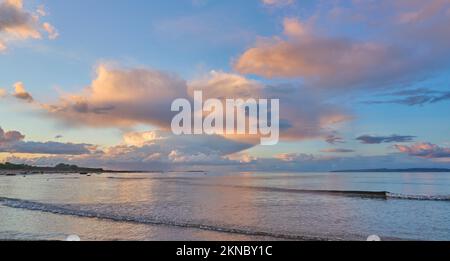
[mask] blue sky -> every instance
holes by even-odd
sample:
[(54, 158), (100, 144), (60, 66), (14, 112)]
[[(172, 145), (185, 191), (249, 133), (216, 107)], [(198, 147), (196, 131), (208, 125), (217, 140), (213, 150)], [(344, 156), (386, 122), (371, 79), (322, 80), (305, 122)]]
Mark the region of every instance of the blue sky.
[[(311, 170), (333, 161), (359, 162), (359, 157), (372, 157), (375, 163), (381, 157), (392, 157), (392, 166), (447, 166), (450, 162), (450, 125), (449, 121), (450, 65), (449, 37), (450, 7), (447, 0), (419, 1), (381, 1), (375, 4), (370, 1), (305, 1), (283, 0), (218, 1), (208, 0), (158, 1), (84, 0), (76, 1), (3, 0), (0, 9), (0, 47), (0, 87), (4, 94), (0, 101), (0, 126), (3, 130), (0, 147), (3, 160), (48, 164), (60, 161), (70, 161), (80, 164), (101, 166), (150, 168), (163, 165), (214, 165), (259, 167), (262, 159), (276, 160), (277, 164), (294, 163), (296, 170), (307, 164)], [(150, 132), (159, 133), (165, 131), (165, 114), (151, 104), (170, 100), (163, 90), (176, 89), (183, 96), (183, 84), (188, 89), (200, 84), (217, 92), (224, 91), (229, 87), (216, 84), (218, 76), (224, 84), (241, 84), (240, 89), (262, 87), (267, 95), (279, 95), (282, 108), (280, 116), (293, 126), (283, 134), (279, 145), (268, 147), (256, 145), (242, 146), (224, 137), (217, 137), (223, 146), (236, 145), (236, 150), (226, 151), (191, 145), (165, 134), (163, 139), (147, 139)], [(95, 110), (78, 111), (80, 102), (87, 108), (114, 108), (114, 115), (95, 115)], [(69, 146), (88, 145), (90, 153), (73, 153)], [(361, 143), (360, 136), (378, 137), (381, 142), (374, 144)], [(6, 137), (15, 130), (23, 136), (11, 141)], [(52, 153), (51, 145), (67, 148), (68, 152), (58, 150)], [(1, 18), (11, 16), (17, 13), (25, 19)], [(293, 90), (293, 95), (283, 91), (283, 85)], [(339, 139), (333, 143), (326, 139), (332, 136)], [(115, 95), (98, 96), (109, 91)], [(20, 82), (23, 89), (13, 89)], [(133, 105), (129, 108), (123, 105), (123, 101)], [(415, 136), (407, 141), (401, 136)], [(22, 99), (27, 93), (32, 99)]]

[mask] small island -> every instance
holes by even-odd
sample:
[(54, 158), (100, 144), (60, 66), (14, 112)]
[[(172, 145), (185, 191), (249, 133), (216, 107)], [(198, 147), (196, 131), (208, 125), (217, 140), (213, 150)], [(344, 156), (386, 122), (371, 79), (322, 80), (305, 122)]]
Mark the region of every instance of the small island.
[(427, 172), (431, 173), (438, 172), (449, 172), (450, 174), (450, 169), (442, 168), (416, 168), (396, 169), (381, 168), (379, 169), (366, 169), (346, 170), (339, 170), (331, 171), (329, 172), (336, 173), (341, 173), (348, 172), (352, 173), (361, 172), (372, 172), (376, 173), (395, 172), (400, 172), (404, 173), (407, 172), (414, 173)]

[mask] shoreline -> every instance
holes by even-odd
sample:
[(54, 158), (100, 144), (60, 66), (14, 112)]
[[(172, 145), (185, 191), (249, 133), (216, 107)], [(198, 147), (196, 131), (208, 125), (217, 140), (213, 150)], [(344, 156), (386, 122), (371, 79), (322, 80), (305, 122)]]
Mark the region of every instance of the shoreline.
[[(115, 173), (149, 173), (151, 172), (143, 171), (114, 171), (110, 170), (96, 171), (75, 171), (53, 170), (40, 171), (32, 170), (0, 170), (0, 176), (23, 176), (40, 175), (57, 174), (70, 175), (68, 174), (90, 175), (94, 174)], [(154, 172), (157, 173), (159, 172)]]
[[(175, 221), (168, 220), (164, 221), (160, 220), (148, 220), (144, 221), (131, 218), (123, 219), (112, 216), (104, 215), (92, 215), (89, 213), (72, 213), (54, 210), (42, 209), (38, 207), (34, 208), (23, 208), (18, 206), (4, 205), (0, 205), (7, 208), (20, 210), (26, 213), (40, 212), (56, 218), (65, 216), (77, 219), (82, 219), (88, 221), (103, 222), (122, 223), (130, 225), (153, 227), (161, 229), (178, 229), (181, 231), (193, 231), (190, 233), (195, 234), (195, 231), (201, 231), (209, 233), (227, 235), (231, 237), (230, 241), (240, 241), (239, 238), (244, 237), (255, 238), (273, 241), (311, 241), (315, 242), (338, 241), (366, 241), (366, 236), (362, 234), (348, 234), (344, 235), (334, 234), (309, 234), (305, 232), (301, 234), (261, 230), (251, 230), (242, 228), (219, 226), (197, 223), (182, 223)], [(416, 239), (389, 236), (383, 238), (383, 241), (412, 241)], [(0, 238), (0, 241), (22, 241), (21, 239), (5, 238)], [(131, 240), (128, 238), (124, 237), (122, 238), (117, 238), (114, 240)], [(175, 238), (170, 241), (179, 241), (179, 239)], [(160, 239), (152, 239), (157, 241)], [(30, 241), (26, 239), (24, 241)]]

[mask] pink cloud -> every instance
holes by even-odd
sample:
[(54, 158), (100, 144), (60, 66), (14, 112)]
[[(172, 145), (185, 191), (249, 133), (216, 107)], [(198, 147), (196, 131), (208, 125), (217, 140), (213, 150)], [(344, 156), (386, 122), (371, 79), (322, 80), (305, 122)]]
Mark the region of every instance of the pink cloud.
[(423, 143), (425, 142), (421, 143), (417, 143), (413, 145), (409, 146), (405, 145), (396, 145), (394, 146), (399, 152), (409, 154), (407, 155), (414, 156), (424, 158), (436, 159), (443, 158), (450, 158), (450, 148), (447, 148), (441, 147), (437, 145), (429, 143)]
[(244, 52), (234, 65), (235, 70), (241, 73), (261, 75), (267, 78), (305, 78), (313, 84), (321, 86), (330, 86), (347, 87), (374, 78), (381, 73), (385, 74), (397, 72), (399, 67), (406, 66), (403, 54), (394, 48), (379, 43), (367, 41), (358, 41), (344, 38), (320, 36), (306, 29), (300, 22), (290, 21), (285, 21), (284, 30), (288, 38), (275, 37), (261, 40), (253, 47)]
[(5, 132), (1, 127), (0, 129), (0, 143), (6, 143), (22, 141), (25, 137), (24, 135), (17, 131), (9, 131)]
[[(215, 98), (221, 99), (230, 98), (269, 98), (276, 98), (281, 100), (281, 139), (297, 140), (321, 138), (325, 139), (336, 125), (347, 121), (352, 118), (347, 111), (339, 106), (329, 104), (309, 90), (286, 85), (285, 91), (280, 91), (279, 87), (266, 86), (257, 81), (249, 79), (240, 75), (214, 71), (204, 76), (187, 83), (175, 75), (150, 69), (140, 68), (128, 68), (112, 67), (108, 65), (100, 65), (97, 69), (97, 75), (90, 85), (79, 93), (61, 95), (57, 102), (51, 103), (38, 103), (50, 117), (54, 117), (70, 125), (81, 125), (93, 127), (112, 127), (131, 128), (139, 124), (150, 124), (162, 130), (168, 130), (174, 114), (170, 109), (171, 103), (178, 98), (192, 99), (193, 90), (203, 90), (204, 99)], [(255, 144), (259, 137), (251, 137), (247, 135), (243, 137), (226, 136), (228, 138)]]
[(63, 94), (56, 103), (41, 104), (48, 114), (69, 124), (80, 125), (86, 125), (96, 127), (131, 127), (138, 124), (152, 124), (164, 128), (169, 127), (172, 114), (170, 106), (174, 99), (187, 97), (187, 87), (185, 81), (172, 74), (145, 68), (121, 68), (103, 64), (96, 69), (96, 77), (89, 86), (79, 93), (75, 94)]
[[(351, 8), (330, 7), (330, 10), (339, 10), (339, 12), (321, 12), (303, 21), (290, 18), (283, 20), (284, 35), (262, 38), (246, 51), (234, 62), (234, 68), (238, 73), (259, 75), (268, 78), (302, 78), (306, 85), (315, 88), (338, 89), (361, 88), (376, 89), (407, 82), (427, 75), (446, 66), (450, 57), (450, 52), (447, 47), (450, 42), (450, 33), (448, 25), (450, 20), (443, 10), (450, 5), (448, 1), (432, 0), (430, 4), (423, 1), (385, 1), (376, 5), (368, 1), (354, 1)], [(365, 27), (365, 37), (354, 37), (333, 28), (351, 28)], [(399, 19), (411, 12), (418, 13), (410, 16), (408, 23), (399, 23)], [(360, 17), (356, 20), (348, 17)]]

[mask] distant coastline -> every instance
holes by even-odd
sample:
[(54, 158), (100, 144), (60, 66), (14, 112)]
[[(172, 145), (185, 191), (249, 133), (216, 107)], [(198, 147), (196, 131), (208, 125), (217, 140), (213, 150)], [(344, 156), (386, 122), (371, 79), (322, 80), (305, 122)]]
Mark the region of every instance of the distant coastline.
[(105, 173), (119, 173), (138, 172), (136, 171), (126, 171), (106, 170), (102, 168), (94, 168), (80, 167), (76, 165), (63, 164), (59, 164), (53, 167), (44, 167), (34, 166), (23, 164), (15, 164), (7, 162), (5, 163), (0, 163), (0, 175), (12, 175), (10, 176), (19, 175), (41, 174), (62, 173), (76, 173), (88, 175), (88, 174)]
[(329, 171), (333, 173), (353, 172), (377, 172), (381, 173), (386, 172), (412, 172), (416, 173), (421, 172), (449, 172), (450, 174), (450, 169), (442, 168), (413, 168), (399, 169), (395, 169), (382, 168), (378, 169), (365, 169), (345, 170), (339, 170)]

